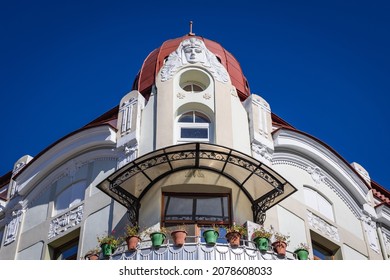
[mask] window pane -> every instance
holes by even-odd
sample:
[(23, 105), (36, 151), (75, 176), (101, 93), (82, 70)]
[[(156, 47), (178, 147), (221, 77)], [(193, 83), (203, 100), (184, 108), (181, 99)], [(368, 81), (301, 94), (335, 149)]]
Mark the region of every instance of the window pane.
[(183, 91), (184, 90), (188, 92), (191, 92), (192, 90), (192, 85), (190, 84), (191, 85), (187, 85), (183, 87)]
[(164, 194), (164, 202), (163, 219), (165, 222), (174, 222), (185, 221), (202, 224), (210, 224), (218, 222), (220, 224), (226, 224), (230, 222), (229, 209), (229, 196), (198, 196), (196, 195), (192, 196), (184, 195)]
[(204, 139), (208, 139), (208, 129), (206, 128), (181, 128), (181, 138), (189, 138)]
[(193, 220), (193, 199), (194, 198), (182, 196), (184, 197), (179, 197), (169, 196), (171, 197), (166, 197), (165, 208), (165, 219), (168, 220)]
[(197, 199), (196, 204), (196, 216), (197, 220), (201, 219), (207, 221), (228, 221), (227, 201), (227, 197), (208, 197), (206, 198), (202, 197)]
[(193, 112), (189, 112), (184, 114), (179, 118), (178, 122), (191, 123), (193, 123)]
[(210, 123), (210, 121), (207, 116), (199, 112), (195, 112), (195, 123)]
[(195, 84), (193, 84), (193, 92), (199, 92), (203, 91), (202, 87), (199, 86)]

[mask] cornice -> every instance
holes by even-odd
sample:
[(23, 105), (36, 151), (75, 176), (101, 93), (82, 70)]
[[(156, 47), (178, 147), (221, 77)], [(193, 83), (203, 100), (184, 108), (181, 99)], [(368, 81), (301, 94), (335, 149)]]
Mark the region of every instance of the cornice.
[(317, 139), (309, 135), (299, 131), (288, 129), (280, 129), (273, 135), (274, 139), (275, 154), (282, 153), (294, 154), (306, 159), (310, 162), (312, 162), (320, 168), (329, 174), (342, 185), (346, 186), (346, 188), (360, 204), (364, 204), (370, 187), (364, 179), (358, 174), (356, 170), (331, 148)]
[(273, 166), (280, 165), (288, 165), (296, 167), (303, 170), (312, 176), (314, 182), (318, 184), (318, 183), (322, 182), (332, 190), (347, 206), (356, 217), (360, 219), (363, 213), (362, 210), (362, 205), (358, 204), (348, 192), (338, 181), (334, 180), (332, 176), (327, 172), (308, 160), (297, 155), (284, 153), (274, 153), (272, 163)]

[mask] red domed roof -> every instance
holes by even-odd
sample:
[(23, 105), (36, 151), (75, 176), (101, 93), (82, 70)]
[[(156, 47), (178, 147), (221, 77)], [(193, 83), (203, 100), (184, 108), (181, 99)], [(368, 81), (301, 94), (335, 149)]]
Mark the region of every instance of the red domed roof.
[(191, 37), (195, 37), (203, 41), (208, 49), (217, 56), (220, 61), (227, 70), (229, 74), (232, 83), (236, 88), (241, 101), (245, 100), (250, 95), (250, 91), (248, 83), (242, 72), (239, 62), (226, 50), (218, 43), (199, 36), (189, 35), (185, 35), (185, 36), (165, 41), (160, 47), (151, 52), (145, 60), (133, 84), (133, 90), (137, 90), (147, 99), (149, 98), (152, 86), (154, 85), (156, 76), (163, 65), (164, 61), (172, 52), (176, 50), (182, 41)]

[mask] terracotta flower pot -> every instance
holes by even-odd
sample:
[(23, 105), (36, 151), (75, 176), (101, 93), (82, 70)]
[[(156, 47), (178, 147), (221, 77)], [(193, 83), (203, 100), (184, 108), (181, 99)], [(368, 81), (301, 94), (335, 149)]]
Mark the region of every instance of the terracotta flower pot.
[(238, 247), (240, 244), (241, 234), (238, 232), (230, 232), (225, 235), (227, 236), (225, 236), (229, 243), (232, 247)]
[(184, 230), (176, 230), (171, 233), (171, 236), (173, 241), (176, 246), (183, 246), (185, 242), (187, 234), (188, 233)]
[(99, 260), (99, 255), (95, 253), (89, 253), (91, 254), (86, 254), (84, 258), (86, 259), (84, 260)]
[(285, 256), (286, 254), (287, 243), (283, 241), (275, 241), (277, 242), (273, 242), (272, 245), (274, 249), (274, 250), (278, 255)]
[(126, 236), (126, 240), (127, 246), (129, 251), (135, 251), (137, 249), (138, 243), (139, 243), (141, 239), (137, 236), (128, 236), (127, 238)]

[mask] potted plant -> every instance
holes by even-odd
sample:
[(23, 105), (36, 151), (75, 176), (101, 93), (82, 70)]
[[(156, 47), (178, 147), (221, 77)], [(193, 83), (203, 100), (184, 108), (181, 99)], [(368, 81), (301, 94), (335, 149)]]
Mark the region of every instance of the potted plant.
[(307, 260), (308, 258), (310, 246), (308, 244), (304, 243), (300, 243), (294, 251), (294, 252), (299, 260)]
[(233, 223), (233, 225), (229, 227), (225, 227), (226, 231), (226, 235), (225, 236), (229, 243), (232, 247), (236, 247), (240, 245), (240, 241), (242, 236), (246, 234), (247, 231), (246, 227), (242, 226), (243, 225), (238, 225), (235, 223)]
[(265, 229), (262, 225), (260, 228), (255, 229), (252, 235), (252, 239), (255, 243), (257, 248), (261, 251), (267, 251), (269, 247), (270, 238), (272, 237), (273, 233), (269, 230)]
[(164, 242), (166, 238), (166, 235), (167, 231), (165, 227), (160, 227), (160, 230), (158, 231), (154, 231), (149, 234), (152, 244), (152, 246), (157, 248), (161, 246)]
[(204, 230), (203, 234), (203, 238), (205, 239), (206, 244), (211, 245), (215, 245), (217, 240), (219, 236), (219, 227), (213, 224), (211, 227)]
[(133, 251), (137, 249), (138, 244), (141, 240), (141, 238), (139, 236), (139, 226), (137, 225), (131, 226), (133, 225), (127, 225), (125, 230), (126, 236), (125, 238), (127, 246), (129, 251)]
[(274, 235), (275, 240), (272, 244), (273, 247), (275, 252), (279, 255), (284, 256), (286, 255), (286, 249), (289, 243), (289, 235), (285, 235), (278, 232), (277, 231)]
[(114, 236), (113, 233), (111, 234), (107, 234), (97, 238), (99, 245), (101, 248), (102, 253), (105, 258), (108, 258), (116, 249), (119, 245), (121, 241), (121, 239), (117, 237)]
[(188, 234), (186, 225), (183, 224), (178, 226), (173, 230), (171, 232), (171, 236), (173, 241), (176, 246), (183, 246), (185, 242), (187, 235)]
[(101, 251), (99, 247), (97, 247), (95, 248), (90, 250), (85, 254), (84, 259), (87, 260), (99, 260), (99, 256), (100, 252)]

